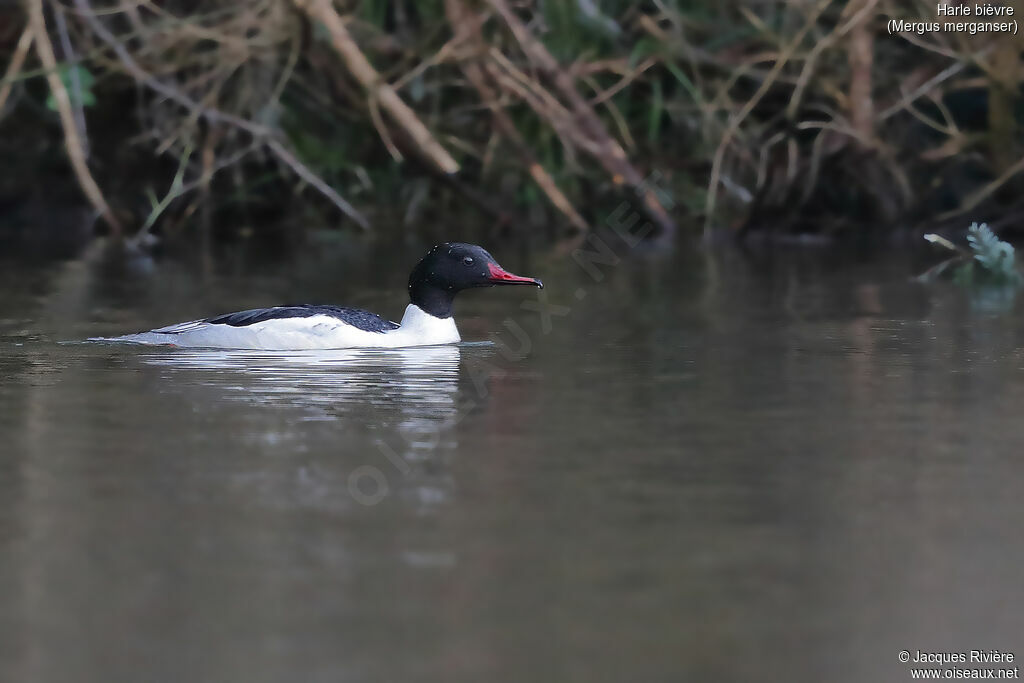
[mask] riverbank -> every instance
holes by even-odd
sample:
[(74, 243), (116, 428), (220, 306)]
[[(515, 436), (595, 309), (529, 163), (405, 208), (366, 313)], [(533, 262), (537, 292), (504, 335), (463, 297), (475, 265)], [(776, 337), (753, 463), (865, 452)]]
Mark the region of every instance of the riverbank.
[(886, 32), (892, 16), (872, 0), (784, 4), (752, 8), (743, 3), (695, 5), (572, 2), (519, 6), (503, 2), (363, 2), (348, 14), (323, 1), (248, 0), (208, 12), (180, 2), (110, 11), (82, 0), (65, 5), (35, 1), (0, 12), (0, 62), (6, 70), (0, 105), (0, 150), (8, 168), (0, 183), (0, 208), (14, 214), (67, 189), (98, 216), (97, 232), (178, 234), (185, 239), (231, 239), (234, 225), (246, 231), (306, 222), (365, 232), (399, 222), (411, 230), (470, 214), (499, 236), (527, 231), (550, 243), (603, 226), (624, 201), (653, 224), (661, 237), (723, 234), (776, 241), (927, 232), (984, 220), (1005, 233), (1015, 230), (1024, 214), (1019, 39), (1006, 33)]

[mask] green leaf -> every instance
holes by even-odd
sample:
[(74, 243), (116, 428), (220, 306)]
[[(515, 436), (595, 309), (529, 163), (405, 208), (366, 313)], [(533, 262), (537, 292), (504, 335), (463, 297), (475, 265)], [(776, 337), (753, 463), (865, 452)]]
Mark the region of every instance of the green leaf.
[(980, 265), (988, 279), (994, 282), (1012, 283), (1017, 281), (1019, 277), (1015, 263), (1015, 251), (1013, 246), (999, 239), (986, 224), (973, 223), (968, 230), (967, 240), (974, 254), (974, 260)]
[(630, 69), (634, 67), (644, 58), (654, 55), (658, 55), (664, 52), (664, 47), (660, 42), (652, 38), (644, 38), (638, 40), (630, 53), (629, 60)]
[[(67, 91), (69, 96), (74, 104), (77, 91), (75, 81), (77, 77), (77, 83), (80, 88), (82, 107), (89, 107), (96, 104), (96, 99), (92, 91), (92, 87), (95, 81), (94, 77), (88, 69), (81, 65), (65, 66), (58, 68), (58, 74)], [(46, 105), (52, 112), (57, 110), (55, 98), (52, 93), (47, 96)]]
[(686, 90), (692, 97), (694, 102), (701, 103), (703, 99), (698, 89), (679, 67), (669, 60), (667, 60), (664, 65), (669, 72)]
[(424, 99), (426, 92), (426, 85), (422, 76), (422, 74), (418, 74), (409, 84), (409, 94), (413, 102), (419, 103)]

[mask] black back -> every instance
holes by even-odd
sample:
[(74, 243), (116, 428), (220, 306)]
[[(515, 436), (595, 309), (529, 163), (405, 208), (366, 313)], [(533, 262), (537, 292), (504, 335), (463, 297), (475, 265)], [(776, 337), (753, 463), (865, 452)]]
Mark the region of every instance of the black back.
[(310, 305), (283, 306), (248, 310), (206, 319), (202, 322), (214, 324), (224, 324), (235, 327), (242, 327), (274, 319), (291, 318), (302, 318), (323, 315), (335, 318), (361, 330), (371, 332), (384, 332), (399, 328), (398, 324), (384, 319), (373, 313), (360, 309), (327, 305)]

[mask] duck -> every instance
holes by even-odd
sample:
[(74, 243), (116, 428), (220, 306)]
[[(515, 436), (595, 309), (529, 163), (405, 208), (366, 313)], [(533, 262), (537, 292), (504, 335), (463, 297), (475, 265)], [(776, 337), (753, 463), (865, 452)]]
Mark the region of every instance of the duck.
[(408, 281), (409, 303), (399, 324), (362, 309), (330, 305), (301, 304), (252, 309), (167, 326), (149, 331), (112, 338), (91, 340), (180, 347), (293, 351), (298, 350), (360, 348), (401, 348), (459, 343), (461, 337), (453, 317), (453, 303), (457, 294), (466, 289), (497, 286), (524, 285), (544, 288), (540, 279), (515, 275), (505, 270), (488, 251), (477, 245), (455, 242), (435, 245), (413, 268)]

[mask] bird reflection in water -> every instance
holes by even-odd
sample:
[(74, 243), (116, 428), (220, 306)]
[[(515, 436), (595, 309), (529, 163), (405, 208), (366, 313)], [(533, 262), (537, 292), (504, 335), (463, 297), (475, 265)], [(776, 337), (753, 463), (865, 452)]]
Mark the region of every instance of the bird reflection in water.
[[(283, 351), (224, 350), (216, 349), (176, 350), (172, 352), (141, 354), (141, 360), (146, 364), (170, 369), (212, 372), (206, 385), (215, 385), (244, 394), (244, 398), (257, 403), (286, 404), (314, 409), (334, 409), (352, 403), (364, 406), (399, 400), (430, 412), (442, 412), (453, 407), (458, 380), (460, 349), (458, 345), (393, 349), (356, 349)], [(225, 381), (226, 375), (235, 381)]]
[[(358, 492), (352, 497), (351, 473), (370, 469), (381, 474), (371, 484), (380, 486), (423, 513), (451, 498), (454, 486), (447, 464), (457, 446), (458, 398), (462, 349), (457, 345), (395, 349), (308, 350), (295, 352), (205, 349), (179, 349), (139, 354), (142, 364), (161, 369), (160, 391), (181, 394), (192, 404), (192, 409), (224, 421), (224, 429), (251, 453), (262, 452), (279, 462), (282, 455), (298, 454), (303, 462), (298, 477), (311, 497), (330, 496), (336, 504), (339, 495), (361, 502)], [(279, 478), (278, 473), (251, 471), (246, 476)]]

